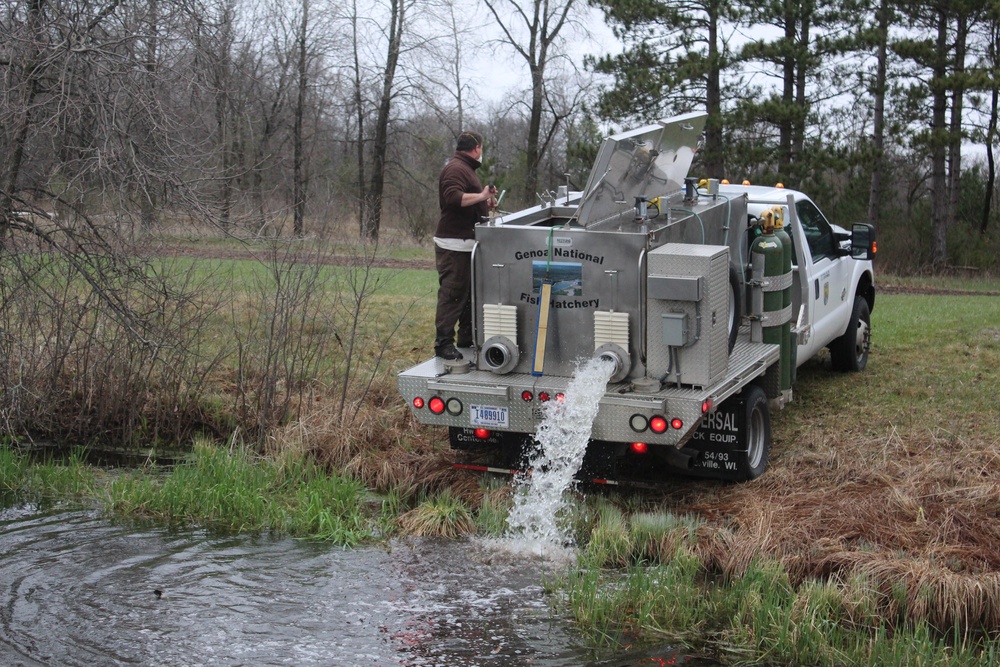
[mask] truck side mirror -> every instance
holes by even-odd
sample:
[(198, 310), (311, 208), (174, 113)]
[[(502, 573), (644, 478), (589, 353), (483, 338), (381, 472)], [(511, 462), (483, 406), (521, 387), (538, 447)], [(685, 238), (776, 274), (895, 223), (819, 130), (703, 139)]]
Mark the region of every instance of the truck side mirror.
[(851, 257), (855, 259), (864, 260), (872, 260), (877, 252), (876, 233), (875, 227), (868, 223), (854, 223), (852, 227), (851, 242)]

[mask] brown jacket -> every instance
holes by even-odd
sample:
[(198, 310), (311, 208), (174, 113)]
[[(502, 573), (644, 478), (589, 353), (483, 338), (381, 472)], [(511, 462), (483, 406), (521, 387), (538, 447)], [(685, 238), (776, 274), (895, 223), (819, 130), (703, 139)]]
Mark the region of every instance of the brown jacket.
[(487, 203), (483, 201), (467, 207), (460, 206), (463, 193), (478, 193), (483, 190), (483, 186), (475, 171), (481, 163), (464, 153), (456, 152), (452, 158), (446, 163), (439, 176), (439, 201), (441, 213), (435, 236), (441, 238), (473, 239), (475, 235), (474, 227), (489, 211)]

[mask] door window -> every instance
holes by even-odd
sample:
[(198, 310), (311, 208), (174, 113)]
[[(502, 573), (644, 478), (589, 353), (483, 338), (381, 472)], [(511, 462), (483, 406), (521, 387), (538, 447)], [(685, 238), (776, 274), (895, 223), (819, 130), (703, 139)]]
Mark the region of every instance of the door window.
[(833, 258), (837, 256), (837, 246), (832, 228), (818, 208), (811, 201), (803, 200), (796, 203), (797, 216), (807, 241), (814, 263), (824, 258)]

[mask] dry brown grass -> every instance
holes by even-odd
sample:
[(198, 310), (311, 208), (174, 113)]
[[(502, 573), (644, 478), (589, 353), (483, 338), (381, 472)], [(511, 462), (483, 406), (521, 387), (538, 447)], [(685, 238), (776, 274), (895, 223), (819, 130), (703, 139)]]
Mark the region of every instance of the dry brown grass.
[(373, 490), (381, 492), (394, 491), (409, 499), (421, 492), (436, 492), (446, 488), (472, 507), (477, 507), (483, 498), (477, 477), (453, 468), (454, 455), (440, 429), (426, 427), (418, 423), (390, 389), (377, 386), (360, 407), (353, 422), (342, 426), (336, 421), (333, 405), (315, 408), (301, 420), (277, 432), (270, 445), (274, 451), (292, 450), (306, 452), (329, 468), (351, 475)]
[(940, 630), (956, 627), (964, 631), (1000, 628), (1000, 457), (992, 428), (982, 428), (981, 415), (973, 415), (958, 429), (946, 431), (931, 427), (887, 425), (876, 430), (865, 414), (854, 423), (814, 423), (781, 430), (783, 435), (796, 434), (793, 442), (777, 440), (771, 470), (754, 484), (714, 486), (699, 482), (682, 482), (664, 498), (669, 507), (695, 512), (709, 521), (699, 530), (697, 550), (708, 570), (739, 577), (755, 559), (774, 559), (782, 564), (795, 584), (810, 578), (842, 582), (861, 576), (876, 592), (882, 618), (928, 622)]

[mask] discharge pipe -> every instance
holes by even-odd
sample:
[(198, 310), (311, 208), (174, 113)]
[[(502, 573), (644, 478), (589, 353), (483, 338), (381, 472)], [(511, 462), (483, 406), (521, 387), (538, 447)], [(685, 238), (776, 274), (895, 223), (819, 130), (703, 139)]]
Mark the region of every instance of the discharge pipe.
[(501, 375), (511, 372), (519, 360), (519, 349), (507, 336), (497, 335), (486, 340), (479, 357), (487, 368), (495, 374)]
[(595, 357), (612, 364), (613, 370), (610, 379), (611, 382), (619, 382), (626, 378), (631, 366), (630, 356), (622, 347), (614, 343), (606, 343), (595, 349)]

